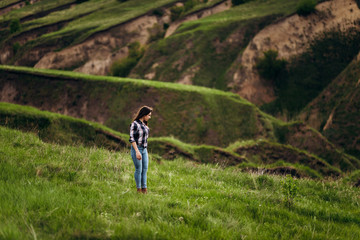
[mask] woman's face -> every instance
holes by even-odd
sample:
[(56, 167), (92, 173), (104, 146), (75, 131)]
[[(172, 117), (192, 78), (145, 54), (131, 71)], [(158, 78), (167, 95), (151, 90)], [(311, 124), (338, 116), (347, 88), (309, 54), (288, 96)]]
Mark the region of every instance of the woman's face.
[(151, 113), (152, 115), (151, 111), (148, 115), (144, 116), (144, 120), (147, 121), (151, 118)]

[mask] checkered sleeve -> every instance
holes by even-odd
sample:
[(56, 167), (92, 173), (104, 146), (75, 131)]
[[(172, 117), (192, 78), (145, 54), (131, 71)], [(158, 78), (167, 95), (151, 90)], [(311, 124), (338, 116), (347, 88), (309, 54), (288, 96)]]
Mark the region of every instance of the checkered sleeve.
[(129, 141), (130, 143), (135, 142), (136, 142), (135, 138), (134, 136), (137, 130), (139, 129), (137, 129), (137, 125), (134, 121), (130, 126), (130, 136)]

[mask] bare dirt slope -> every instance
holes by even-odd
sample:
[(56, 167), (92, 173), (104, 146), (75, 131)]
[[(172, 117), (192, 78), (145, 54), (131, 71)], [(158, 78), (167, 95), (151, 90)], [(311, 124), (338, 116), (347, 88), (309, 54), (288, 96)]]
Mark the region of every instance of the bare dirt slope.
[(234, 91), (243, 97), (253, 102), (258, 104), (270, 102), (275, 98), (273, 90), (260, 78), (255, 68), (257, 59), (262, 56), (263, 52), (272, 49), (278, 51), (280, 58), (288, 59), (295, 55), (301, 54), (306, 50), (308, 43), (315, 35), (335, 27), (340, 26), (345, 29), (354, 26), (354, 23), (360, 20), (360, 10), (354, 0), (334, 0), (319, 4), (316, 8), (317, 12), (306, 17), (295, 14), (265, 28), (254, 37), (242, 54), (241, 52), (229, 72), (232, 79), (229, 85)]

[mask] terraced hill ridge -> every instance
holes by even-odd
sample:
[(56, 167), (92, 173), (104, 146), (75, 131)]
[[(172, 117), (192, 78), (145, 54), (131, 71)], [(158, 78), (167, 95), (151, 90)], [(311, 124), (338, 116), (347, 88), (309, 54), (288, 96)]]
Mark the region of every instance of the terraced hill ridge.
[[(198, 146), (184, 143), (173, 138), (162, 137), (160, 138), (151, 138), (148, 143), (152, 146), (149, 150), (151, 155), (156, 154), (151, 158), (159, 160), (159, 156), (165, 159), (172, 160), (179, 157), (200, 163), (208, 163), (217, 164), (223, 167), (238, 166), (242, 169), (249, 171), (260, 171), (272, 174), (290, 174), (297, 177), (301, 177), (322, 178), (326, 176), (339, 176), (346, 172), (352, 171), (355, 166), (346, 165), (347, 169), (340, 170), (338, 166), (333, 166), (322, 159), (306, 151), (290, 146), (262, 140), (256, 141), (249, 141), (245, 143), (240, 142), (227, 148), (222, 148), (206, 145), (202, 145)], [(126, 134), (122, 134), (107, 128), (99, 124), (77, 119), (48, 112), (40, 111), (34, 108), (6, 103), (0, 103), (0, 125), (10, 128), (19, 129), (23, 131), (32, 132), (39, 136), (43, 141), (65, 145), (80, 145), (104, 148), (111, 150), (122, 151), (130, 146), (127, 140), (130, 137)], [(350, 160), (345, 156), (338, 154), (337, 159)], [(330, 149), (328, 155), (333, 154)], [(258, 156), (263, 156), (259, 159), (258, 160)], [(355, 167), (360, 168), (359, 164)]]
[(152, 129), (152, 136), (168, 136), (172, 135), (185, 142), (192, 143), (202, 143), (220, 146), (225, 146), (239, 139), (253, 139), (262, 138), (276, 139), (274, 131), (277, 120), (263, 113), (254, 105), (235, 94), (207, 88), (143, 80), (96, 76), (64, 71), (36, 69), (31, 68), (7, 66), (0, 66), (0, 83), (1, 101), (33, 106), (42, 110), (46, 110), (101, 123), (115, 130), (127, 133), (132, 115), (140, 105), (149, 105), (154, 107), (154, 113)]
[[(261, 119), (257, 122), (268, 124), (265, 126), (257, 125), (259, 133), (266, 132), (266, 136), (254, 136), (243, 143), (244, 138), (237, 138), (238, 142), (232, 144), (227, 148), (204, 145), (198, 146), (187, 143), (182, 142), (167, 136), (175, 131), (167, 130), (175, 126), (182, 130), (187, 128), (182, 118), (167, 118), (177, 114), (166, 115), (156, 111), (169, 102), (161, 101), (154, 106), (154, 115), (151, 125), (151, 135), (154, 132), (158, 134), (151, 138), (152, 151), (167, 159), (172, 159), (180, 156), (194, 161), (208, 163), (215, 163), (225, 166), (236, 165), (243, 163), (242, 167), (265, 168), (272, 172), (292, 171), (298, 176), (319, 177), (332, 175), (337, 176), (344, 172), (348, 172), (360, 168), (360, 161), (338, 150), (319, 133), (300, 123), (285, 124), (262, 113), (254, 106), (247, 103), (246, 110), (250, 105)], [(23, 68), (3, 66), (2, 76), (7, 76), (9, 81), (3, 78), (0, 80), (1, 90), (1, 100), (31, 105), (42, 104), (37, 106), (43, 108), (55, 105), (50, 101), (58, 101), (58, 99), (67, 99), (68, 103), (60, 102), (66, 106), (71, 105), (67, 113), (77, 112), (80, 100), (75, 96), (74, 100), (70, 94), (63, 97), (54, 93), (80, 89), (93, 89), (100, 86), (105, 89), (116, 88), (111, 84), (123, 82), (124, 86), (115, 85), (120, 95), (118, 99), (122, 101), (122, 106), (143, 100), (142, 96), (127, 98), (121, 88), (133, 90), (135, 84), (147, 88), (151, 82), (147, 81), (140, 83), (136, 80), (111, 78), (100, 80), (93, 77), (59, 71), (37, 70)], [(34, 131), (45, 140), (68, 144), (72, 142), (77, 142), (87, 145), (103, 146), (110, 149), (118, 149), (128, 145), (126, 136), (115, 133), (108, 129), (96, 125), (56, 115), (46, 114), (19, 106), (15, 107), (2, 102), (0, 112), (1, 124), (10, 127)], [(204, 88), (191, 87), (193, 101), (188, 104), (202, 106), (201, 98), (197, 101), (194, 95), (202, 94), (207, 98), (213, 98), (214, 102), (223, 101), (228, 94)], [(108, 108), (107, 104), (101, 96), (89, 90), (86, 97), (89, 103), (96, 101), (90, 97), (95, 96), (97, 104), (101, 106), (103, 110)], [(181, 85), (161, 83), (162, 88), (179, 87), (175, 92), (186, 92)], [(129, 115), (132, 110), (120, 109), (118, 103), (113, 112)], [(192, 112), (181, 111), (182, 117), (186, 117), (188, 122), (197, 120), (192, 118)], [(231, 117), (238, 121), (242, 116), (248, 119), (248, 112), (245, 117), (242, 112), (238, 115), (232, 110)], [(131, 121), (129, 118), (124, 124), (122, 132), (127, 133)], [(209, 109), (206, 116), (211, 116), (216, 115), (216, 108)], [(179, 136), (192, 137), (193, 132), (186, 132)], [(57, 89), (49, 94), (46, 90), (49, 86)], [(174, 94), (174, 88), (160, 93)], [(157, 85), (152, 91), (154, 92), (160, 87), (158, 82), (155, 82), (153, 87)], [(36, 89), (33, 92), (20, 90), (26, 88)], [(228, 115), (220, 115), (218, 119), (220, 121)], [(226, 126), (222, 125), (212, 131), (220, 130)], [(84, 87), (74, 87), (73, 83), (77, 83)], [(214, 122), (203, 122), (211, 127)], [(172, 95), (166, 95), (165, 99), (171, 99)], [(209, 117), (205, 117), (210, 121), (218, 121)], [(239, 128), (246, 128), (246, 125), (239, 125)], [(121, 115), (109, 116), (114, 119)], [(95, 85), (86, 86), (87, 82)], [(157, 122), (162, 118), (162, 124)], [(50, 82), (57, 83), (51, 86)], [(44, 77), (48, 81), (44, 83)], [(15, 79), (23, 79), (19, 82)], [(235, 120), (232, 124), (238, 124)], [(262, 129), (267, 126), (268, 130)], [(48, 95), (37, 95), (46, 93)], [(43, 97), (44, 100), (37, 101)]]

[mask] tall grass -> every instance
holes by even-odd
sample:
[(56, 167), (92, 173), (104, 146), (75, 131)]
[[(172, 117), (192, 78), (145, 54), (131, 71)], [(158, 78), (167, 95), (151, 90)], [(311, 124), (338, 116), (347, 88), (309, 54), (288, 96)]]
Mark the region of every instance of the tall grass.
[(316, 182), (309, 180), (296, 180), (300, 186), (292, 208), (285, 208), (282, 199), (280, 177), (242, 173), (236, 168), (224, 168), (214, 165), (199, 165), (181, 160), (153, 162), (150, 154), (150, 166), (148, 176), (148, 186), (150, 191), (148, 195), (137, 195), (133, 178), (133, 165), (128, 152), (111, 152), (101, 149), (80, 147), (67, 147), (42, 143), (34, 134), (26, 134), (0, 127), (0, 239), (210, 239), (358, 239), (360, 235), (359, 198), (359, 189), (348, 186), (340, 181)]

